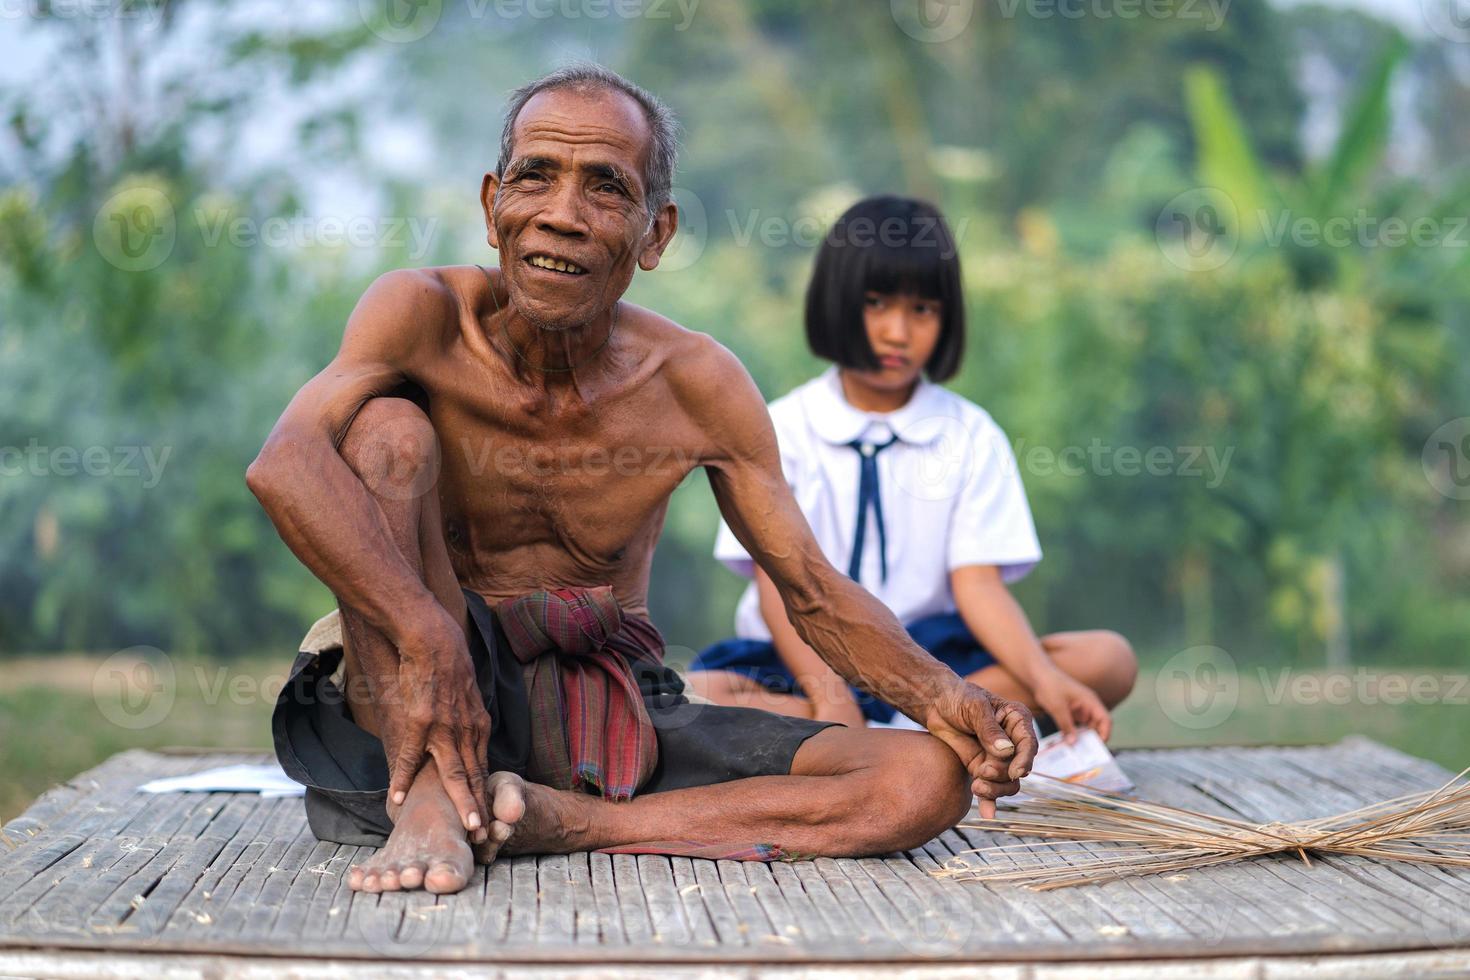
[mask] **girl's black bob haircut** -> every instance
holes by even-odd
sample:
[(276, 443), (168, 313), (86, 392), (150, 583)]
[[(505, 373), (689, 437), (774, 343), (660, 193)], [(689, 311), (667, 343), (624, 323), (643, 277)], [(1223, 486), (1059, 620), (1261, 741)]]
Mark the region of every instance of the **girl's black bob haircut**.
[(941, 332), (934, 351), (923, 370), (932, 381), (943, 382), (956, 375), (963, 357), (966, 330), (959, 258), (953, 235), (936, 207), (916, 199), (887, 195), (866, 198), (851, 207), (838, 219), (820, 247), (806, 297), (805, 322), (808, 343), (814, 354), (847, 368), (875, 371), (880, 367), (867, 337), (863, 312), (866, 292), (912, 294), (940, 302), (942, 314)]

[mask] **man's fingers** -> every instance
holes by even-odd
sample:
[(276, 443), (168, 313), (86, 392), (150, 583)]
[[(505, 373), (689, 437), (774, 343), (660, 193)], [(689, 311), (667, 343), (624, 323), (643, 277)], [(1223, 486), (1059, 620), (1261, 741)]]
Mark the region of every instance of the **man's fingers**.
[(423, 763), (427, 733), (411, 726), (403, 735), (398, 755), (392, 770), (389, 792), (389, 799), (396, 805), (401, 805), (406, 799), (406, 795)]
[(987, 697), (973, 698), (969, 703), (972, 707), (972, 719), (973, 730), (985, 749), (987, 754), (1003, 758), (1010, 758), (1015, 750), (1015, 743), (997, 721), (995, 712)]
[(479, 823), (472, 833), (472, 837), (475, 842), (481, 842), (487, 833), (491, 821), (486, 794), (486, 784), (487, 780), (486, 763), (487, 753), (480, 748), (481, 739), (475, 733), (467, 732), (461, 740), (461, 757), (468, 779), (469, 788), (475, 803), (475, 812), (478, 817)]
[(987, 820), (994, 819), (996, 812), (996, 807), (993, 800), (981, 797), (978, 802), (979, 813), (983, 819)]
[(468, 832), (473, 832), (484, 826), (478, 806), (470, 789), (467, 773), (458, 748), (450, 744), (434, 743), (430, 748), (438, 767), (440, 779), (448, 796), (460, 815), (464, 829)]
[(1022, 706), (1014, 702), (1009, 702), (1004, 710), (1002, 720), (1006, 730), (1016, 747), (1014, 754), (1009, 761), (1009, 774), (1012, 779), (1019, 779), (1029, 773), (1037, 752), (1038, 746), (1033, 720), (1029, 712)]
[(999, 781), (974, 780), (971, 788), (975, 795), (983, 801), (990, 801), (1019, 792), (1020, 787), (1019, 780)]
[(965, 767), (971, 778), (979, 778), (982, 766), (986, 759), (986, 754), (980, 743), (970, 734), (948, 724), (931, 732), (951, 749)]
[(983, 755), (980, 760), (980, 764), (972, 773), (972, 777), (989, 781), (1005, 781), (1009, 779), (1009, 773), (1010, 765), (1009, 760), (997, 759)]

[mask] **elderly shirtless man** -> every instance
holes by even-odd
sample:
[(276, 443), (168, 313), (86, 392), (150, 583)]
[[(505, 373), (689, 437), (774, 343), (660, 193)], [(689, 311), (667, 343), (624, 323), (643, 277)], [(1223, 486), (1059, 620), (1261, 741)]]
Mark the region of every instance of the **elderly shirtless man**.
[[(1028, 772), (1036, 746), (1027, 709), (965, 682), (917, 647), (885, 607), (825, 561), (782, 477), (775, 438), (760, 393), (736, 357), (710, 338), (620, 300), (637, 267), (652, 271), (675, 232), (673, 117), (657, 99), (608, 70), (588, 65), (554, 72), (514, 93), (496, 168), (480, 189), (489, 243), (500, 252), (498, 271), (473, 266), (392, 272), (375, 281), (350, 317), (338, 356), (293, 398), (246, 477), (289, 547), (336, 595), (341, 637), (304, 645), (272, 721), (282, 766), (308, 787), (307, 812), (318, 838), (383, 847), (349, 877), (354, 889), (455, 891), (496, 854), (616, 848), (729, 857), (873, 855), (916, 846), (960, 820), (977, 793), (987, 811)], [(662, 641), (648, 619), (649, 566), (671, 493), (693, 467), (702, 465), (729, 526), (778, 586), (795, 629), (840, 675), (921, 721), (929, 733), (856, 730), (751, 709), (691, 703), (677, 674), (661, 664)]]

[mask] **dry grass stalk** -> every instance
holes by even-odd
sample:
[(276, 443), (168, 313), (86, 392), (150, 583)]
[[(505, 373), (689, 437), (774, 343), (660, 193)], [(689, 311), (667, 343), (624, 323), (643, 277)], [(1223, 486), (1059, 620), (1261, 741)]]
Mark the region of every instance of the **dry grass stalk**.
[(1470, 869), (1470, 784), (1466, 769), (1437, 790), (1398, 797), (1335, 816), (1297, 822), (1257, 824), (1102, 792), (1059, 780), (1048, 780), (1046, 795), (1024, 803), (1024, 809), (1003, 811), (994, 819), (962, 827), (1045, 840), (980, 848), (965, 852), (984, 858), (980, 867), (958, 856), (936, 875), (967, 880), (1019, 882), (1039, 891), (1131, 876), (1188, 871), (1219, 863), (1272, 854), (1294, 854), (1310, 866), (1310, 854), (1338, 854)]

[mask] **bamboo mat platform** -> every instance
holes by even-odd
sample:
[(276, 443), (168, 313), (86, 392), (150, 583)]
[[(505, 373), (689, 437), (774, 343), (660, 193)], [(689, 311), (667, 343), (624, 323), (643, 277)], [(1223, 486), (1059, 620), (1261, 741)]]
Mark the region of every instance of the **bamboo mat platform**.
[[(881, 973), (889, 977), (1319, 977), (1456, 976), (1470, 974), (1470, 872), (1340, 857), (1312, 861), (1265, 858), (1183, 874), (1036, 893), (1014, 885), (939, 880), (929, 874), (958, 854), (1010, 839), (969, 830), (954, 830), (912, 852), (862, 860), (832, 859), (768, 865), (602, 854), (513, 858), (482, 869), (467, 891), (456, 896), (353, 894), (343, 872), (368, 849), (318, 843), (306, 828), (301, 799), (238, 794), (140, 794), (133, 789), (147, 780), (262, 757), (131, 751), (53, 790), (2, 830), (10, 845), (0, 844), (0, 976), (252, 976), (705, 976), (760, 973), (831, 978)], [(1327, 815), (1390, 796), (1439, 786), (1449, 773), (1364, 739), (1329, 746), (1133, 750), (1119, 756), (1144, 798), (1266, 822)]]

